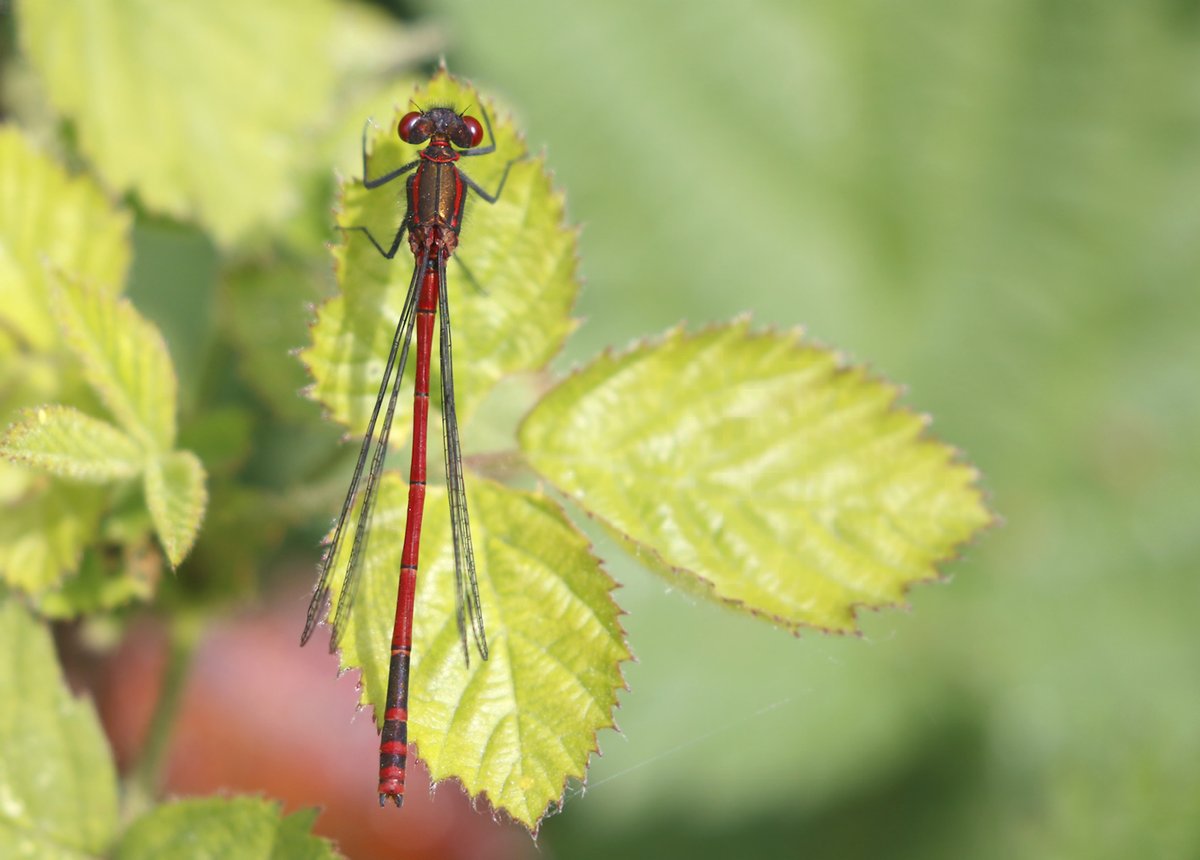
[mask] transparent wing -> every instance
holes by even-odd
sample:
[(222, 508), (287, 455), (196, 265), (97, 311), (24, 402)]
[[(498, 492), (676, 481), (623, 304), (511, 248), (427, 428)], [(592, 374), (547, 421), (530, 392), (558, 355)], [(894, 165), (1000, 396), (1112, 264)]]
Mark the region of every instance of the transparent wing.
[(455, 405), (452, 360), (451, 329), (445, 278), (445, 265), (439, 269), (439, 354), (442, 391), (442, 419), (447, 487), (455, 562), (456, 616), (465, 659), (469, 666), (469, 651), (467, 641), (468, 621), (481, 658), (487, 661), (488, 651), (479, 595), (463, 472), (462, 457)]
[[(330, 650), (335, 651), (346, 624), (358, 585), (362, 559), (365, 553), (379, 480), (386, 457), (392, 422), (412, 337), (420, 278), (426, 262), (424, 258), (418, 260), (394, 335), (378, 393), (346, 497), (337, 521), (334, 533), (320, 564), (318, 583), (308, 609), (306, 622), (301, 638), (302, 645), (308, 641), (325, 612), (330, 597), (332, 572), (359, 489), (365, 468), (367, 476), (362, 505), (333, 623)], [(391, 386), (383, 423), (377, 443), (375, 439), (375, 428), (390, 382)]]

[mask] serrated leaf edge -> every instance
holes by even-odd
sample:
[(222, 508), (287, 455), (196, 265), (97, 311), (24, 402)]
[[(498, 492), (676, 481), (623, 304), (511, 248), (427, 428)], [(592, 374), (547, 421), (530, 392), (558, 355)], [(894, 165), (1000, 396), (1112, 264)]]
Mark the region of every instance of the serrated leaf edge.
[[(752, 329), (752, 315), (743, 312), (727, 322), (712, 322), (690, 333), (682, 321), (660, 334), (639, 337), (622, 348), (607, 347), (591, 360), (573, 367), (549, 389), (555, 390), (589, 371), (602, 361), (615, 364), (640, 352), (646, 352), (674, 342), (696, 340), (706, 335), (725, 332), (740, 333), (746, 338), (764, 340), (777, 334), (786, 336), (797, 349), (829, 353), (835, 361), (834, 375), (860, 371), (864, 380), (884, 387), (891, 394), (888, 409), (914, 417), (921, 424), (922, 430), (913, 440), (914, 444), (934, 443), (947, 452), (947, 465), (965, 468), (970, 476), (969, 489), (987, 519), (968, 537), (953, 544), (943, 553), (930, 560), (931, 575), (901, 582), (902, 600), (877, 603), (853, 601), (847, 605), (852, 622), (847, 629), (830, 628), (805, 622), (796, 622), (751, 606), (741, 599), (726, 597), (718, 593), (716, 583), (689, 568), (668, 562), (656, 548), (632, 537), (606, 518), (588, 508), (579, 497), (558, 487), (551, 478), (543, 475), (526, 459), (526, 465), (536, 475), (591, 520), (599, 524), (629, 551), (635, 561), (646, 566), (640, 556), (649, 556), (653, 569), (675, 578), (681, 586), (730, 608), (763, 619), (799, 638), (805, 629), (831, 635), (861, 636), (859, 621), (861, 610), (880, 611), (911, 608), (906, 598), (914, 586), (946, 580), (946, 574), (937, 569), (963, 557), (985, 532), (1004, 522), (987, 503), (991, 496), (982, 485), (982, 474), (961, 449), (938, 438), (931, 433), (932, 417), (898, 403), (907, 389), (870, 370), (868, 364), (852, 364), (841, 350), (825, 347), (821, 342), (805, 340), (803, 326), (784, 328), (770, 325)], [(540, 403), (540, 398), (518, 423), (516, 434), (519, 450), (522, 432), (527, 422)]]
[[(602, 755), (599, 745), (599, 733), (607, 728), (620, 732), (613, 712), (620, 707), (618, 692), (631, 690), (624, 672), (624, 664), (638, 661), (628, 643), (628, 634), (620, 620), (627, 613), (612, 595), (623, 586), (606, 569), (603, 559), (594, 552), (594, 545), (567, 514), (565, 506), (550, 494), (544, 492), (540, 484), (534, 491), (526, 491), (554, 506), (565, 524), (581, 541), (584, 550), (595, 563), (597, 571), (605, 576), (610, 584), (606, 592), (609, 601), (616, 612), (615, 619), (621, 643), (627, 655), (617, 662), (618, 683), (612, 687), (614, 704), (609, 712), (608, 722), (595, 728), (590, 749), (585, 752), (586, 757), (581, 773), (566, 773), (558, 790), (558, 799), (548, 803), (531, 825), (503, 806), (495, 805), (485, 789), (472, 795), (458, 776), (451, 775), (435, 780), (430, 773), (430, 793), (445, 784), (455, 785), (467, 796), (474, 809), (481, 802), (490, 807), (494, 820), (510, 819), (521, 824), (536, 838), (542, 822), (550, 813), (551, 807), (556, 805), (561, 810), (569, 782), (574, 778), (585, 783), (593, 755)], [(350, 672), (359, 671), (359, 677), (355, 686), (358, 697), (356, 713), (368, 710), (375, 724), (375, 705), (365, 700), (366, 693), (361, 674), (362, 666), (345, 664), (341, 650), (337, 649), (339, 662), (338, 677)], [(421, 758), (418, 743), (410, 742), (410, 756), (420, 759), (427, 772), (429, 768)], [(402, 483), (407, 483), (407, 475), (398, 469), (389, 469)], [(376, 724), (376, 732), (381, 727)]]
[(176, 401), (172, 403), (171, 439), (158, 440), (152, 427), (147, 427), (136, 413), (126, 416), (120, 414), (122, 410), (114, 407), (111, 394), (93, 381), (83, 349), (84, 337), (69, 328), (60, 314), (57, 318), (60, 332), (74, 357), (83, 368), (85, 380), (118, 424), (137, 439), (147, 450), (164, 454), (172, 451), (177, 431), (176, 411), (178, 407), (178, 379), (168, 346), (158, 326), (142, 315), (128, 297), (120, 294), (107, 296), (97, 290), (93, 284), (75, 278), (47, 262), (50, 296), (60, 303), (67, 302), (65, 284), (69, 283), (80, 292), (99, 296), (112, 302), (117, 314), (129, 313), (145, 324), (146, 333), (165, 358), (173, 396)]
[[(174, 570), (185, 560), (198, 539), (208, 507), (207, 473), (200, 458), (189, 450), (176, 450), (160, 454), (153, 463), (148, 462), (144, 472), (143, 480), (145, 485), (146, 507), (150, 515), (155, 534), (165, 553), (168, 562)], [(182, 455), (186, 457), (199, 468), (199, 495), (196, 506), (200, 510), (195, 525), (190, 531), (189, 539), (182, 546), (173, 540), (169, 541), (160, 526), (159, 517), (155, 512), (156, 504), (150, 500), (153, 495), (150, 490), (151, 475), (156, 471), (151, 466), (157, 466), (157, 472), (161, 474), (161, 464), (164, 460)]]
[[(63, 478), (91, 483), (109, 483), (137, 477), (146, 468), (143, 461), (136, 469), (125, 474), (115, 474), (99, 477), (64, 474), (41, 466), (34, 462), (32, 458), (20, 451), (9, 448), (14, 436), (22, 438), (27, 434), (30, 423), (41, 422), (43, 413), (50, 411), (62, 413), (75, 413), (93, 421), (107, 425), (113, 432), (125, 435), (122, 429), (66, 404), (46, 404), (33, 407), (23, 407), (17, 410), (14, 419), (0, 437), (0, 455), (19, 466)], [(127, 436), (130, 442), (136, 444), (138, 440)]]

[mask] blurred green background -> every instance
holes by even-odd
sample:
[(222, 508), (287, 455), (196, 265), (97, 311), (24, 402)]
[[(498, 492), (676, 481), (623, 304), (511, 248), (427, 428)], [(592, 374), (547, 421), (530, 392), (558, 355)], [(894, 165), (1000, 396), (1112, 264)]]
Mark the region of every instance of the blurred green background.
[[(545, 858), (672, 857), (1200, 857), (1200, 403), (1200, 4), (1192, 0), (958, 0), (715, 3), (444, 0), (391, 6), (452, 69), (507, 100), (535, 149), (543, 146), (582, 233), (583, 325), (559, 365), (561, 369), (684, 320), (693, 326), (749, 312), (759, 325), (797, 327), (908, 388), (906, 404), (933, 416), (933, 432), (979, 466), (1001, 524), (946, 568), (948, 582), (914, 590), (911, 609), (864, 616), (862, 639), (797, 638), (674, 592), (601, 539), (635, 653), (615, 732), (602, 733), (585, 792), (572, 785), (563, 812), (546, 820), (538, 842), (507, 849)], [(199, 234), (166, 223), (142, 223), (130, 296), (164, 328), (188, 398), (200, 403), (219, 383), (221, 357), (194, 322), (219, 313), (197, 299), (216, 277), (215, 249)], [(259, 438), (251, 474), (264, 485), (327, 463), (336, 433), (326, 427), (279, 445)], [(287, 545), (303, 560), (333, 507), (310, 502), (308, 529)], [(138, 286), (162, 281), (164, 268), (180, 292), (165, 297)], [(299, 408), (287, 420), (319, 423), (317, 410)], [(287, 304), (292, 316), (321, 289)], [(268, 336), (301, 345), (288, 330)]]

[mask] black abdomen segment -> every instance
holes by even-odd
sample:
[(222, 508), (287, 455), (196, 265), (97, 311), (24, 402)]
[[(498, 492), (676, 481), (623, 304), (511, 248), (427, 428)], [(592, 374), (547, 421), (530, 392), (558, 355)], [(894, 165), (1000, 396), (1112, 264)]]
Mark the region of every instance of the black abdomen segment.
[(410, 664), (410, 648), (397, 648), (392, 651), (389, 669), (389, 689), (401, 691), (401, 695), (397, 705), (386, 710), (381, 736), (380, 751), (379, 796), (381, 806), (385, 805), (387, 798), (391, 798), (398, 808), (402, 805), (405, 786), (407, 755), (407, 729), (408, 679)]

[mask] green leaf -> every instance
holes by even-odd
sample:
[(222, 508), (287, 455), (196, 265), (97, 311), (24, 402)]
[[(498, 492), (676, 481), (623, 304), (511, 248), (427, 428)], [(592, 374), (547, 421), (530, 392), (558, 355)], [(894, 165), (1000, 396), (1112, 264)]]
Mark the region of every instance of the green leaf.
[[(121, 289), (130, 259), (130, 214), (111, 207), (96, 184), (86, 177), (72, 178), (56, 163), (44, 155), (14, 127), (0, 125), (0, 328), (9, 328), (34, 347), (45, 351), (56, 343), (58, 334), (48, 301), (46, 262), (56, 269), (78, 274), (111, 296)], [(42, 6), (53, 16), (57, 10)]]
[(164, 574), (166, 561), (153, 532), (153, 524), (142, 493), (121, 493), (115, 505), (109, 504), (96, 532), (89, 540), (77, 570), (50, 588), (35, 594), (32, 603), (38, 614), (49, 619), (73, 618), (122, 606), (133, 601), (146, 601), (153, 597)]
[(0, 596), (0, 856), (7, 858), (91, 858), (105, 855), (118, 825), (116, 772), (109, 748), (91, 702), (73, 696), (62, 677), (49, 631), (12, 598)]
[[(464, 670), (454, 617), (453, 573), (444, 496), (431, 491), (423, 531), (426, 559), (419, 587), (409, 733), (436, 780), (457, 776), (472, 794), (486, 793), (491, 803), (534, 829), (550, 804), (561, 798), (566, 779), (582, 777), (599, 728), (611, 725), (622, 660), (628, 659), (609, 580), (557, 507), (544, 498), (473, 482), (472, 519), (493, 659)], [(460, 245), (446, 272), (454, 331), (457, 410), (463, 421), (503, 376), (545, 367), (575, 325), (568, 314), (576, 296), (576, 231), (564, 226), (563, 197), (553, 190), (542, 159), (528, 158), (512, 123), (488, 106), (498, 151), (485, 157), (464, 159), (458, 166), (484, 189), (495, 190), (508, 162), (514, 162), (498, 203), (470, 199)], [(399, 314), (414, 272), (406, 250), (393, 261), (384, 260), (363, 234), (351, 231), (334, 250), (340, 294), (319, 308), (310, 346), (300, 354), (315, 381), (309, 393), (350, 429), (361, 432), (374, 403)], [(382, 485), (356, 607), (343, 638), (343, 660), (364, 670), (364, 699), (382, 711), (405, 503), (403, 483), (389, 475)], [(386, 247), (404, 218), (402, 179), (390, 188), (367, 192), (358, 181), (343, 184), (339, 225), (367, 227)], [(413, 160), (418, 150), (399, 141), (394, 128), (406, 105), (369, 131), (371, 176), (377, 176)], [(479, 115), (480, 96), (442, 71), (411, 97), (418, 105), (452, 105)], [(396, 426), (406, 424), (407, 398), (402, 398)], [(548, 603), (562, 611), (550, 622), (542, 617)], [(465, 263), (479, 285), (473, 285), (457, 262)]]
[(519, 444), (536, 470), (601, 521), (638, 556), (680, 582), (794, 631), (803, 626), (845, 632), (855, 629), (854, 610), (900, 603), (908, 584), (936, 577), (935, 566), (991, 520), (977, 485), (977, 470), (962, 462), (954, 449), (925, 436), (926, 418), (896, 407), (897, 389), (869, 377), (862, 368), (842, 366), (833, 352), (801, 344), (798, 333), (750, 333), (746, 320), (688, 335), (678, 329), (618, 356), (606, 355), (562, 383), (538, 404), (519, 429)]
[[(500, 200), (494, 206), (470, 194), (457, 259), (469, 268), (483, 292), (471, 284), (454, 258), (448, 264), (448, 287), (454, 337), (455, 376), (458, 412), (463, 423), (493, 385), (504, 375), (545, 367), (575, 326), (568, 314), (577, 294), (576, 267), (577, 230), (565, 227), (563, 195), (554, 191), (541, 157), (514, 162)], [(364, 235), (352, 231), (334, 250), (340, 294), (320, 307), (312, 333), (312, 344), (300, 354), (315, 381), (309, 393), (352, 431), (361, 432), (373, 407), (397, 321), (412, 277), (413, 265), (405, 248), (391, 261), (382, 258)], [(366, 226), (386, 248), (404, 217), (402, 177), (388, 187), (367, 192), (357, 180), (343, 184), (340, 226)], [(462, 170), (485, 189), (496, 190), (506, 163), (525, 154), (524, 144), (510, 121), (500, 117), (488, 106), (497, 145), (496, 154), (459, 161)], [(414, 160), (418, 148), (401, 143), (395, 132), (396, 118), (388, 117), (370, 131), (370, 172), (374, 177)], [(490, 103), (443, 71), (412, 95), (420, 105), (452, 105), (462, 109)], [(397, 413), (397, 426), (405, 425), (405, 406)]]
[[(624, 687), (619, 663), (631, 659), (610, 591), (615, 586), (557, 503), (540, 494), (517, 491), (476, 478), (469, 481), (470, 511), (483, 613), (491, 658), (465, 666), (455, 617), (454, 566), (445, 493), (431, 486), (424, 511), (421, 570), (416, 598), (409, 734), (435, 781), (456, 776), (473, 796), (485, 792), (491, 804), (534, 830), (550, 804), (560, 801), (567, 778), (583, 778), (589, 756), (597, 748), (596, 731), (612, 725), (618, 690)], [(385, 473), (372, 522), (371, 539), (355, 604), (342, 640), (342, 666), (362, 668), (362, 702), (372, 706), (381, 725), (407, 502), (407, 485), (398, 475)], [(369, 778), (369, 763), (364, 762), (364, 779)]]
[(167, 857), (183, 860), (216, 860), (318, 860), (339, 856), (328, 842), (309, 833), (317, 810), (304, 810), (281, 818), (279, 803), (255, 797), (179, 800), (158, 807), (134, 823), (121, 839), (113, 856), (118, 860), (156, 860)]
[(134, 190), (152, 210), (182, 218), (197, 218), (225, 245), (288, 211), (295, 202), (291, 184), (305, 157), (304, 128), (324, 113), (332, 86), (332, 66), (326, 41), (334, 17), (328, 0), (211, 0), (205, 3), (145, 3), (128, 0), (90, 0), (65, 6), (22, 0), (16, 10), (22, 45), (44, 81), (46, 93), (57, 110), (72, 120), (81, 148), (112, 190)]
[(54, 277), (52, 285), (55, 311), (65, 338), (78, 358), (88, 381), (121, 426), (151, 450), (170, 450), (174, 443), (177, 382), (165, 342), (156, 327), (141, 316), (126, 299), (107, 294), (68, 277)]
[(188, 451), (176, 451), (151, 460), (147, 465), (145, 477), (146, 500), (157, 532), (172, 566), (178, 566), (192, 547), (204, 515), (207, 499), (204, 468), (196, 456)]
[(151, 539), (147, 542), (138, 541), (114, 553), (107, 547), (85, 552), (76, 574), (67, 577), (50, 589), (35, 596), (34, 607), (40, 616), (53, 619), (68, 619), (118, 608), (134, 601), (149, 601), (154, 595), (161, 577), (162, 561), (161, 554)]
[(77, 570), (83, 549), (95, 536), (105, 497), (100, 488), (42, 478), (29, 484), (24, 495), (0, 509), (0, 578), (14, 587), (28, 593), (37, 594), (55, 585), (65, 574)]
[(133, 477), (142, 470), (144, 457), (139, 445), (125, 433), (108, 423), (91, 417), (69, 406), (50, 405), (21, 411), (16, 421), (0, 439), (0, 456), (5, 456), (19, 464), (63, 477), (96, 482), (104, 482)]

